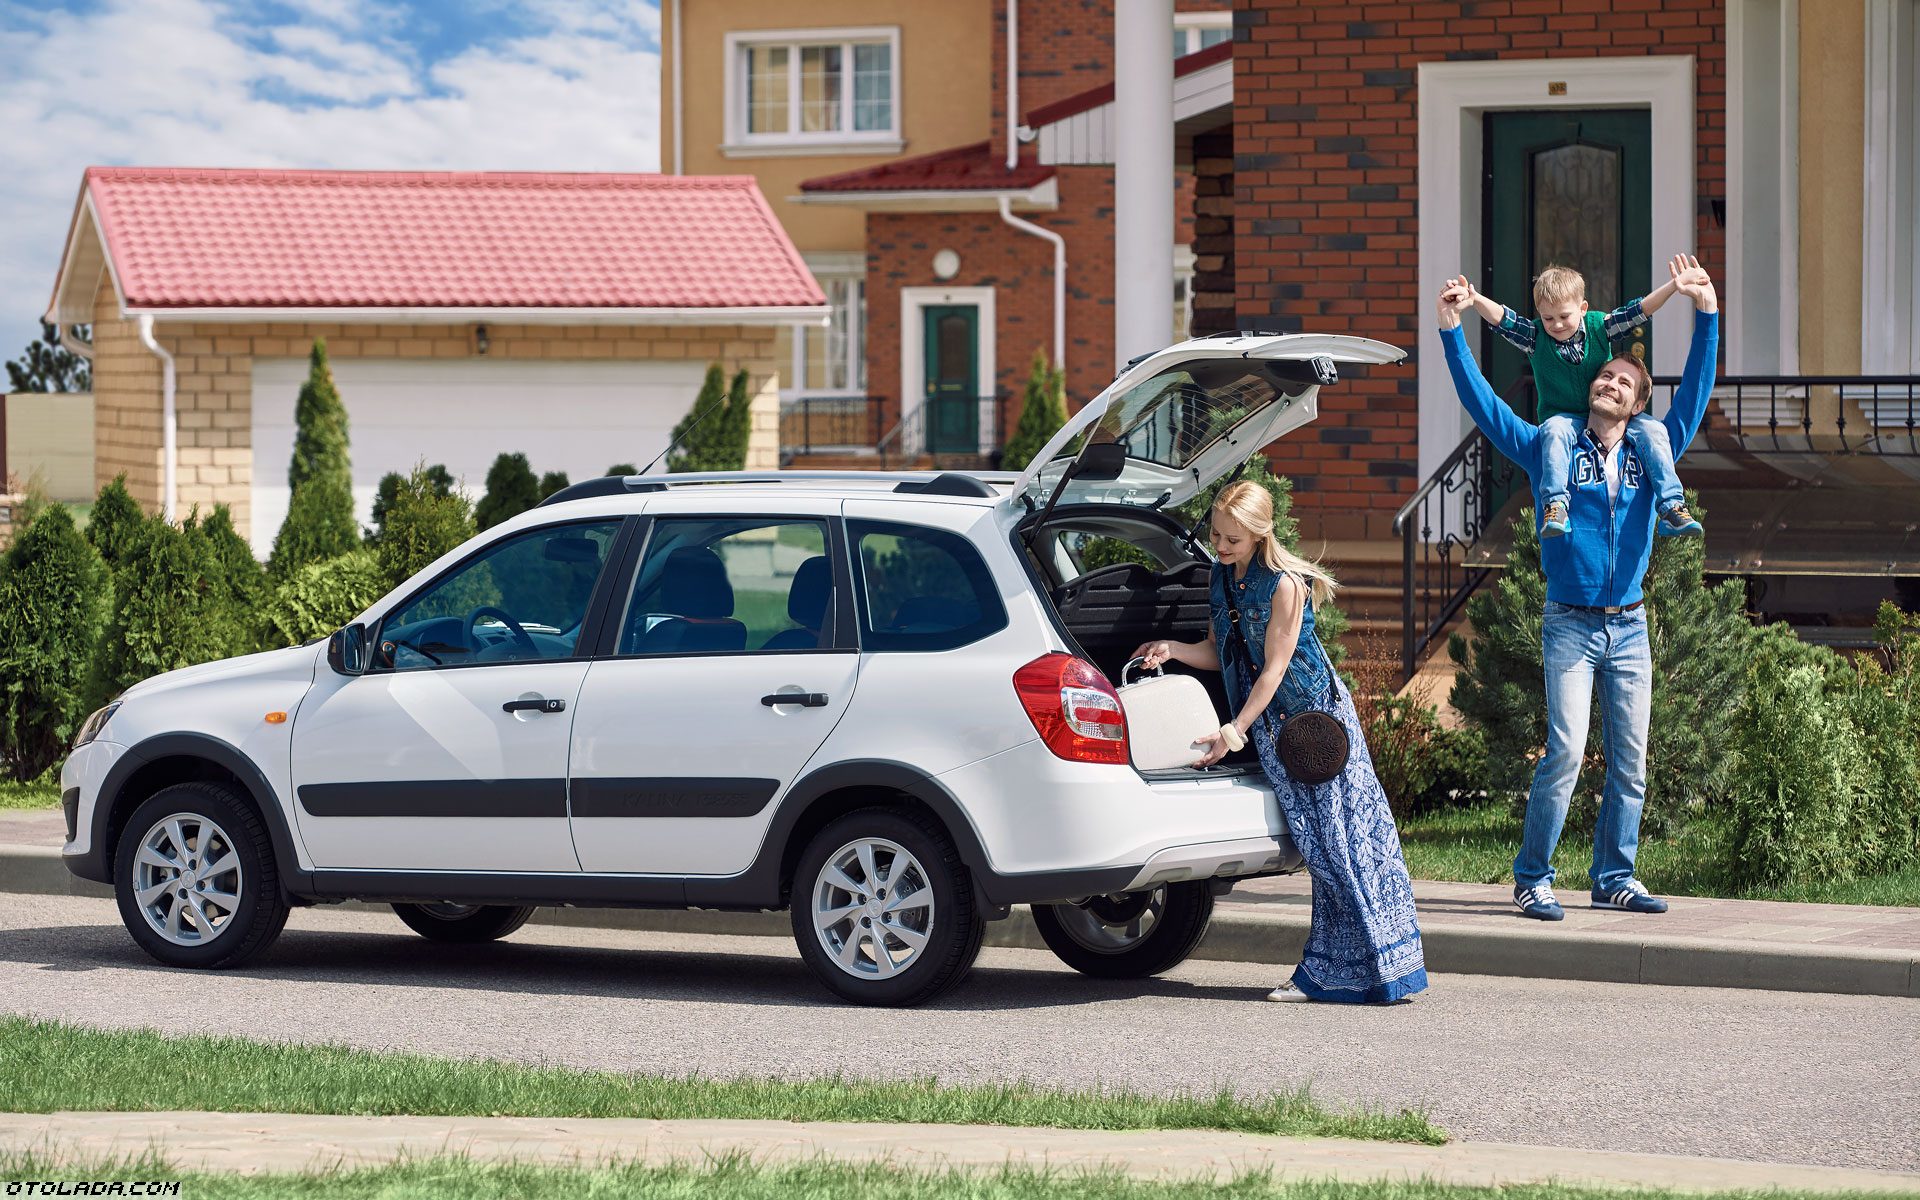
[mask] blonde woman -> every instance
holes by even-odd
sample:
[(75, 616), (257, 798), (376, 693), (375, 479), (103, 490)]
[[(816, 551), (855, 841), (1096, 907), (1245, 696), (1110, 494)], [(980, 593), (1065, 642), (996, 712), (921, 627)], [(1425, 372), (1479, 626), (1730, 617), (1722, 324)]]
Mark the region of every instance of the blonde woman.
[[(1173, 659), (1200, 670), (1223, 670), (1233, 718), (1213, 737), (1200, 765), (1210, 765), (1244, 744), (1252, 743), (1278, 798), (1286, 826), (1312, 878), (1312, 927), (1292, 980), (1269, 993), (1268, 1000), (1391, 1003), (1422, 991), (1427, 981), (1411, 886), (1390, 808), (1374, 771), (1352, 703), (1314, 633), (1314, 604), (1330, 601), (1335, 582), (1321, 566), (1287, 551), (1274, 535), (1273, 503), (1265, 487), (1241, 480), (1221, 489), (1211, 508), (1212, 542), (1218, 560), (1211, 574), (1211, 627), (1199, 643), (1152, 641), (1133, 651), (1151, 666)], [(1274, 741), (1278, 727), (1286, 718), (1309, 709), (1329, 713), (1345, 727), (1352, 750), (1343, 773), (1319, 785), (1300, 783), (1286, 772)], [(1232, 630), (1232, 613), (1238, 608), (1240, 635)]]

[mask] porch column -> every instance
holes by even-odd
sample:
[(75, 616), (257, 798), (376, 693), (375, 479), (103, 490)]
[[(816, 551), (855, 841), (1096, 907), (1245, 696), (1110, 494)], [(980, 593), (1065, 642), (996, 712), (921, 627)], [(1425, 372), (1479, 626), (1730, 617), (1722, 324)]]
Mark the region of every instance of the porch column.
[(1115, 86), (1114, 129), (1122, 131), (1116, 139), (1115, 204), (1115, 368), (1135, 357), (1164, 348), (1171, 341), (1174, 262), (1173, 0), (1125, 0), (1115, 6)]

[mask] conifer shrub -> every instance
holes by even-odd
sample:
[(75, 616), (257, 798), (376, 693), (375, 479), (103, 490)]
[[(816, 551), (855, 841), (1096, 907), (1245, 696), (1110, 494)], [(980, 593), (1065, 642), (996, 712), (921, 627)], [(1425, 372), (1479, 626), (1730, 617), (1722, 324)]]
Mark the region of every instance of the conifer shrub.
[(736, 372), (729, 385), (720, 364), (710, 365), (702, 387), (688, 413), (675, 427), (671, 435), (676, 447), (668, 456), (668, 471), (677, 473), (738, 471), (744, 468), (751, 425), (749, 374), (743, 369)]
[(116, 568), (123, 563), (136, 531), (146, 518), (127, 488), (125, 474), (121, 473), (102, 488), (97, 497), (88, 519), (86, 537), (109, 567)]
[(95, 550), (77, 530), (70, 512), (61, 504), (45, 506), (18, 534), (0, 562), (0, 771), (21, 782), (36, 779), (64, 755), (70, 740), (92, 707), (88, 686), (90, 666), (105, 625), (109, 594), (106, 568)]
[(309, 377), (300, 389), (295, 409), (295, 445), (288, 472), (290, 490), (288, 514), (276, 536), (269, 562), (269, 573), (282, 579), (302, 565), (348, 552), (361, 544), (361, 532), (354, 513), (347, 413), (330, 374), (324, 340), (316, 339), (311, 350)]
[(399, 483), (387, 507), (383, 531), (375, 551), (385, 589), (394, 588), (425, 567), (475, 534), (471, 503), (457, 491), (441, 490), (431, 468), (421, 466)]
[(570, 480), (567, 473), (563, 471), (550, 471), (542, 474), (539, 481), (539, 492), (543, 500), (570, 486)]
[(486, 491), (473, 512), (479, 530), (488, 529), (536, 506), (543, 496), (525, 453), (514, 452), (500, 454), (489, 469), (485, 483)]
[(1014, 431), (1005, 445), (1000, 465), (1003, 470), (1017, 471), (1025, 468), (1067, 420), (1063, 370), (1050, 365), (1044, 350), (1035, 351), (1025, 389), (1021, 413)]
[(604, 475), (608, 477), (621, 477), (634, 475), (640, 473), (637, 464), (629, 463), (620, 463), (609, 466)]
[[(366, 534), (366, 545), (376, 546), (386, 523), (387, 513), (400, 487), (407, 482), (409, 476), (398, 472), (389, 472), (379, 481), (371, 512), (372, 527)], [(456, 482), (442, 463), (415, 468), (423, 471), (435, 494), (442, 496), (451, 494)]]
[(225, 657), (249, 641), (227, 597), (222, 571), (209, 541), (196, 530), (176, 527), (155, 516), (142, 522), (129, 545), (126, 563), (115, 573), (113, 611), (96, 661), (95, 697), (99, 702), (152, 675)]
[(228, 505), (218, 504), (211, 515), (201, 522), (190, 518), (186, 528), (205, 542), (215, 568), (212, 581), (226, 615), (221, 622), (232, 638), (225, 654), (236, 655), (256, 650), (258, 614), (268, 591), (268, 581), (262, 565), (255, 559), (248, 543), (237, 534)]
[(344, 626), (388, 591), (380, 560), (373, 551), (362, 549), (306, 565), (275, 586), (262, 613), (262, 640), (268, 647), (285, 647), (327, 635)]

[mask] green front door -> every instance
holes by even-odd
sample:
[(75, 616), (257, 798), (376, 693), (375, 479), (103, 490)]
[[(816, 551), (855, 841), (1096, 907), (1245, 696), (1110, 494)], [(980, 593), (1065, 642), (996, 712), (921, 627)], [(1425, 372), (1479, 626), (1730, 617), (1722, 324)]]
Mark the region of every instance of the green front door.
[(933, 306), (923, 309), (924, 384), (923, 411), (927, 453), (934, 454), (974, 454), (978, 452), (978, 309), (973, 306)]
[[(1589, 308), (1603, 313), (1649, 291), (1652, 269), (1649, 111), (1644, 109), (1493, 112), (1484, 117), (1483, 267), (1480, 290), (1524, 316), (1535, 317), (1531, 280), (1550, 264), (1571, 267), (1585, 276)], [(1490, 383), (1529, 420), (1535, 419), (1530, 392), (1514, 386), (1530, 374), (1526, 357), (1487, 326), (1483, 331), (1481, 358)], [(1619, 340), (1616, 348), (1645, 359), (1650, 351), (1650, 328), (1644, 324)], [(1522, 479), (1497, 472), (1490, 498), (1495, 512)]]

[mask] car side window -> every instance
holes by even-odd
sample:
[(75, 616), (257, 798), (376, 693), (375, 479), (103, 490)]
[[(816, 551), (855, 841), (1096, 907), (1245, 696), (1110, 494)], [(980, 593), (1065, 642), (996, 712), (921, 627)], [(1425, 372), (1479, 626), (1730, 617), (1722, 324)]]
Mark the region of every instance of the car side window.
[(1007, 613), (985, 562), (966, 538), (948, 531), (897, 523), (855, 520), (848, 523), (849, 538), (854, 548), (860, 592), (858, 605), (863, 649), (877, 651), (936, 651), (956, 648), (979, 640), (1007, 626)]
[(507, 538), (460, 565), (386, 617), (382, 624), (376, 652), (376, 667), (398, 671), (499, 662), (560, 660), (574, 656), (593, 592), (620, 524), (619, 520), (551, 526)]
[(825, 521), (814, 519), (739, 517), (691, 519), (660, 518), (654, 522), (621, 622), (617, 653), (624, 655), (673, 655), (802, 651), (833, 647), (834, 580)]

